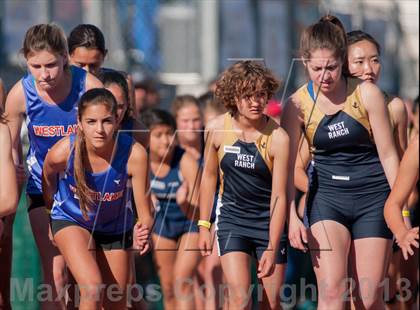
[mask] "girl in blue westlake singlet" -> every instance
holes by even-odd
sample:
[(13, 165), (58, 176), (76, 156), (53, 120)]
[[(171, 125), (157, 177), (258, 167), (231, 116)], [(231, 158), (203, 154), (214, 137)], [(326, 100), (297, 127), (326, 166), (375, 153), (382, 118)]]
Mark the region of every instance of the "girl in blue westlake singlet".
[[(13, 144), (13, 154), (15, 163), (20, 163), (22, 159), (20, 155), (22, 151), (20, 139), (20, 134), (22, 123), (26, 116), (30, 146), (27, 159), (28, 163), (29, 176), (27, 191), (30, 200), (29, 217), (34, 236), (41, 258), (44, 283), (51, 285), (55, 301), (58, 288), (54, 283), (60, 286), (65, 284), (64, 260), (60, 257), (56, 249), (51, 243), (48, 237), (48, 218), (44, 208), (45, 204), (42, 197), (41, 174), (44, 159), (48, 151), (58, 140), (67, 135), (75, 132), (77, 123), (76, 116), (76, 109), (78, 100), (85, 90), (94, 87), (102, 87), (101, 83), (94, 77), (79, 69), (68, 65), (67, 43), (63, 31), (57, 26), (53, 24), (42, 24), (31, 27), (26, 33), (22, 51), (28, 65), (28, 74), (12, 88), (7, 98), (6, 107)], [(54, 303), (58, 308), (58, 302), (48, 301), (43, 301), (41, 306), (51, 307)], [(19, 171), (20, 178), (21, 185), (23, 182), (22, 175)]]
[[(80, 295), (80, 308), (94, 309), (99, 307), (122, 309), (126, 307), (127, 297), (127, 288), (131, 267), (132, 230), (134, 225), (134, 218), (131, 203), (132, 190), (138, 207), (139, 224), (151, 227), (153, 220), (151, 213), (151, 201), (148, 192), (148, 170), (146, 150), (127, 135), (122, 135), (116, 138), (115, 132), (118, 128), (116, 100), (108, 90), (101, 88), (90, 90), (83, 95), (78, 106), (78, 134), (63, 139), (52, 148), (46, 157), (43, 172), (43, 186), (47, 209), (51, 209), (51, 230), (55, 241), (79, 287)], [(116, 299), (102, 293), (110, 284), (116, 284), (120, 295)], [(149, 243), (142, 243), (140, 247), (140, 255), (149, 249)], [(98, 293), (97, 298), (92, 298), (94, 292)], [(97, 254), (92, 256), (92, 250)]]
[(150, 132), (150, 146), (149, 151), (151, 170), (150, 176), (152, 193), (155, 197), (156, 216), (153, 230), (154, 250), (155, 261), (160, 278), (163, 292), (165, 309), (194, 309), (193, 288), (192, 283), (200, 255), (197, 250), (198, 232), (197, 225), (193, 221), (196, 210), (199, 184), (195, 181), (199, 178), (199, 168), (195, 159), (175, 144), (175, 121), (168, 112), (156, 109), (143, 111), (141, 118)]
[[(306, 28), (301, 38), (301, 53), (310, 81), (295, 92), (291, 97), (283, 112), (282, 125), (290, 135), (291, 155), (290, 167), (294, 167), (298, 143), (302, 127), (306, 139), (313, 155), (313, 165), (310, 175), (306, 215), (309, 236), (297, 214), (295, 207), (291, 204), (289, 222), (289, 238), (292, 246), (305, 250), (305, 241), (311, 249), (311, 255), (318, 284), (322, 285), (318, 297), (318, 308), (344, 309), (345, 280), (348, 276), (349, 263), (354, 271), (354, 279), (357, 289), (352, 292), (356, 308), (383, 309), (382, 287), (380, 284), (383, 279), (392, 237), (383, 217), (383, 208), (390, 189), (394, 182), (398, 167), (398, 157), (393, 138), (388, 112), (382, 92), (374, 84), (344, 76), (343, 67), (346, 62), (347, 45), (345, 32), (340, 21), (334, 16), (325, 16), (318, 22)], [(291, 181), (288, 188), (294, 188)]]
[(206, 126), (206, 142), (204, 168), (200, 191), (200, 239), (199, 246), (203, 255), (210, 255), (212, 247), (209, 219), (219, 170), (220, 174), (220, 189), (215, 221), (218, 250), (229, 293), (228, 299), (229, 309), (242, 309), (248, 307), (251, 275), (249, 266), (251, 257), (256, 257), (258, 269), (257, 275), (264, 289), (264, 297), (257, 301), (265, 308), (276, 309), (280, 307), (280, 292), (286, 266), (286, 248), (281, 239), (286, 217), (286, 194), (288, 143), (286, 134), (273, 120), (263, 114), (266, 103), (278, 89), (279, 83), (270, 70), (253, 61), (241, 61), (231, 66), (222, 74), (217, 83), (216, 90), (217, 99), (223, 102), (228, 112), (216, 118)]

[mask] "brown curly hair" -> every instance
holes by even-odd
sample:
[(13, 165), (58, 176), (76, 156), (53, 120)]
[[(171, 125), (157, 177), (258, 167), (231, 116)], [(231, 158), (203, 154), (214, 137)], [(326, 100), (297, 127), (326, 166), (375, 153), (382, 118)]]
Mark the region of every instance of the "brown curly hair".
[(261, 91), (266, 91), (269, 99), (276, 93), (280, 86), (280, 82), (269, 69), (257, 62), (247, 60), (249, 61), (240, 61), (231, 66), (222, 73), (216, 84), (215, 96), (221, 101), (229, 112), (233, 115), (237, 113), (237, 102), (243, 98), (251, 97)]

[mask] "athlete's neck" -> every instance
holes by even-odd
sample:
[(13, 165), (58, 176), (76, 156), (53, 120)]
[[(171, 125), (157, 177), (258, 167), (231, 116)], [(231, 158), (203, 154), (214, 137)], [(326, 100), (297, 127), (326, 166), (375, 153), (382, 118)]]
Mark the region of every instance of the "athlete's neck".
[[(328, 99), (332, 104), (336, 104), (337, 105), (341, 104), (346, 100), (347, 96), (347, 83), (345, 78), (341, 77), (340, 81), (339, 81), (334, 89), (327, 93), (325, 93), (321, 91), (322, 96)], [(318, 90), (317, 88), (316, 91), (314, 86), (314, 91), (317, 92)]]
[(87, 156), (88, 156), (90, 162), (92, 163), (97, 160), (100, 159), (105, 160), (109, 163), (111, 163), (113, 155), (115, 144), (115, 140), (112, 140), (112, 141), (103, 147), (101, 148), (96, 148), (92, 145), (88, 143), (86, 143)]
[(239, 114), (235, 115), (234, 120), (236, 121), (237, 125), (241, 130), (246, 132), (253, 131), (261, 131), (266, 125), (266, 117), (263, 113), (260, 118), (254, 120), (252, 119), (247, 118), (242, 115)]
[(62, 77), (57, 81), (57, 83), (54, 88), (53, 88), (49, 90), (43, 90), (39, 87), (37, 85), (37, 91), (40, 96), (48, 102), (51, 103), (60, 103), (65, 100), (70, 93), (71, 92), (72, 82), (72, 78), (70, 70), (64, 70)]

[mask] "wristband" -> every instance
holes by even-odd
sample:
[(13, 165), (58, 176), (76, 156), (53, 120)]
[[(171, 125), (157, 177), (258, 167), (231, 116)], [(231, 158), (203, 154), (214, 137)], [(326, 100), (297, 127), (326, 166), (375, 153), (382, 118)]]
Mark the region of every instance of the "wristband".
[(198, 224), (198, 226), (202, 226), (208, 229), (210, 229), (211, 225), (212, 224), (208, 221), (204, 220), (198, 220), (197, 226)]
[(405, 217), (410, 217), (410, 211), (408, 210), (403, 210), (402, 212), (402, 216)]

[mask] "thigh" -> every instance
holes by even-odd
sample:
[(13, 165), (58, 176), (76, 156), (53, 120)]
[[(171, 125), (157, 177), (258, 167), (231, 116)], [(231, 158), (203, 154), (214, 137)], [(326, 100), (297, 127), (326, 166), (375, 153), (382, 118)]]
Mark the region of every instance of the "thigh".
[(201, 255), (198, 249), (198, 233), (186, 233), (181, 236), (179, 243), (179, 247), (177, 252), (174, 270), (174, 274), (175, 278), (188, 278), (192, 280), (192, 276), (196, 270), (201, 257)]
[(263, 285), (265, 293), (270, 297), (267, 298), (272, 299), (276, 296), (280, 296), (280, 291), (285, 279), (285, 273), (287, 265), (288, 264), (276, 264), (275, 267), (274, 272), (268, 277), (262, 278), (261, 281)]
[(162, 285), (172, 285), (173, 271), (174, 263), (177, 254), (178, 244), (175, 240), (170, 239), (154, 234), (153, 233), (154, 253), (154, 258), (157, 270), (161, 279)]
[(336, 285), (345, 280), (347, 275), (348, 257), (351, 241), (350, 233), (346, 227), (339, 223), (334, 221), (320, 221), (310, 227), (308, 236), (309, 246), (311, 253), (312, 262), (318, 282), (329, 285)]
[(129, 283), (129, 278), (131, 266), (131, 255), (129, 250), (122, 249), (114, 250), (97, 250), (97, 260), (101, 273), (102, 278), (105, 285), (104, 304), (104, 308), (107, 309), (117, 308), (126, 306), (127, 286)]
[(35, 241), (37, 245), (40, 254), (41, 262), (43, 267), (44, 273), (52, 272), (52, 265), (54, 257), (60, 255), (60, 254), (56, 247), (52, 243), (49, 238), (49, 215), (45, 211), (45, 206), (32, 209), (29, 213), (29, 218)]
[(92, 284), (102, 283), (101, 273), (96, 260), (95, 251), (90, 250), (89, 246), (91, 235), (88, 231), (78, 226), (73, 225), (61, 229), (54, 235), (54, 239), (58, 247), (64, 258), (67, 265), (79, 286)]
[(352, 269), (352, 274), (356, 282), (359, 291), (365, 292), (367, 293), (376, 291), (381, 282), (384, 278), (388, 265), (389, 257), (391, 254), (391, 248), (392, 240), (381, 238), (364, 238), (362, 239), (357, 239), (353, 241), (350, 260)]
[(251, 278), (250, 269), (250, 264), (251, 256), (243, 252), (230, 252), (225, 254), (220, 257), (222, 269), (227, 284), (230, 292), (234, 291), (244, 296), (251, 296), (250, 289)]

